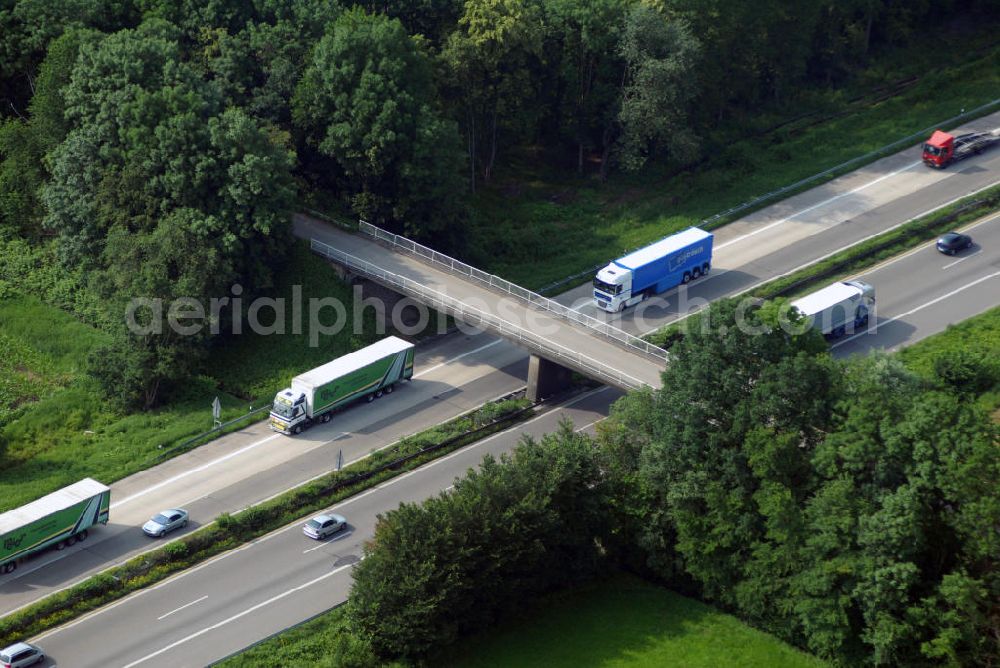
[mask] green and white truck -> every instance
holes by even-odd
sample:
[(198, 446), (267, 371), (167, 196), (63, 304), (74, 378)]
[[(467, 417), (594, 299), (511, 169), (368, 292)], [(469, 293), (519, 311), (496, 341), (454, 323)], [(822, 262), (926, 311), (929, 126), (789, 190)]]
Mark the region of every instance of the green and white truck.
[(47, 495), (24, 506), (0, 514), (0, 572), (8, 573), (14, 570), (20, 560), (50, 547), (61, 549), (77, 541), (86, 540), (89, 529), (99, 524), (108, 524), (110, 500), (110, 488), (90, 478), (86, 479)]
[(394, 336), (390, 336), (365, 348), (343, 356), (292, 379), (290, 387), (276, 394), (270, 415), (270, 428), (285, 434), (297, 434), (314, 422), (329, 422), (334, 410), (362, 398), (370, 401), (392, 391), (397, 382), (411, 378), (413, 373), (414, 345)]

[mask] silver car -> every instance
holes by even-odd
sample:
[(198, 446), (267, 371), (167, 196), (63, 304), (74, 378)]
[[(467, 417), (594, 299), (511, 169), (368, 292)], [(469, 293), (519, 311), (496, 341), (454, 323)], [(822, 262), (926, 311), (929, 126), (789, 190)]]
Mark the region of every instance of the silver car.
[(168, 509), (159, 513), (144, 524), (142, 528), (143, 532), (152, 537), (162, 537), (167, 533), (176, 529), (185, 527), (188, 522), (188, 512), (183, 509)]
[(19, 642), (0, 650), (0, 668), (21, 668), (39, 663), (45, 659), (45, 655), (40, 648), (25, 642)]
[(346, 520), (342, 515), (332, 514), (327, 514), (317, 515), (306, 523), (303, 528), (303, 533), (312, 538), (319, 540), (345, 529), (347, 525)]

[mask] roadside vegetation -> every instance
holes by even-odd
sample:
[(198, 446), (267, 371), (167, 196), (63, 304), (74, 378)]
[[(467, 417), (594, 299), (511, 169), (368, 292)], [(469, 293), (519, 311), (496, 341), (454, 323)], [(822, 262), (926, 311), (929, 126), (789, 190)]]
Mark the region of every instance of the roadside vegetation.
[(996, 422), (1000, 425), (1000, 307), (996, 307), (984, 313), (955, 325), (950, 325), (945, 331), (921, 341), (898, 352), (897, 356), (911, 371), (928, 380), (944, 382), (955, 391), (969, 397), (985, 410), (992, 411)]
[(478, 440), (507, 428), (529, 417), (532, 403), (522, 398), (510, 398), (490, 403), (431, 429), (409, 436), (385, 448), (373, 451), (366, 457), (262, 503), (233, 514), (223, 513), (212, 523), (181, 538), (100, 573), (70, 588), (44, 598), (0, 620), (0, 647), (35, 635), (76, 618), (94, 609), (163, 580), (170, 575), (199, 563), (337, 502)]
[(773, 666), (792, 668), (820, 668), (825, 663), (741, 622), (736, 618), (702, 603), (629, 575), (615, 574), (608, 578), (543, 599), (522, 617), (484, 634), (459, 643), (450, 651), (434, 658), (431, 664), (456, 668), (483, 668), (495, 666), (516, 666), (526, 668), (579, 668), (585, 666), (606, 666), (616, 668), (657, 668), (669, 665), (682, 665), (689, 668), (769, 668)]

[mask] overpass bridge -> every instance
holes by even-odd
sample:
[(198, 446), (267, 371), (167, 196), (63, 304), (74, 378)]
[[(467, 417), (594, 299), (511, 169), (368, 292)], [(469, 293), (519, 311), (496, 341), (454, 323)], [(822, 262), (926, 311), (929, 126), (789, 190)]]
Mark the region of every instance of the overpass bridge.
[(310, 239), (312, 251), (357, 274), (466, 323), (493, 332), (518, 344), (531, 353), (529, 368), (529, 396), (545, 396), (568, 380), (568, 370), (573, 370), (604, 383), (628, 390), (644, 387), (659, 388), (667, 357), (666, 351), (591, 316), (580, 313), (530, 291), (402, 237), (364, 222), (360, 223), (360, 234), (353, 234), (298, 213), (294, 218), (295, 235)]

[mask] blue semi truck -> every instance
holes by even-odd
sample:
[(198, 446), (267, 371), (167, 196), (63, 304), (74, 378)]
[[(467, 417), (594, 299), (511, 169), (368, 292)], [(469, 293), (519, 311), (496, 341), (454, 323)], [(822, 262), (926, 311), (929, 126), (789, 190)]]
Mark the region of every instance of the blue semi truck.
[(614, 261), (599, 271), (593, 281), (595, 302), (598, 307), (608, 312), (616, 312), (633, 305), (649, 297), (706, 275), (711, 267), (713, 235), (701, 229), (693, 227), (663, 239)]

